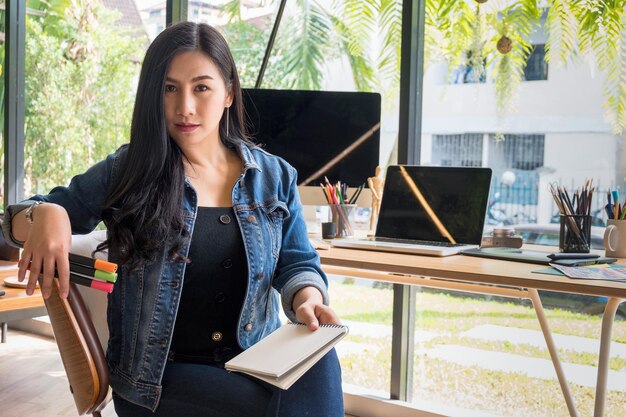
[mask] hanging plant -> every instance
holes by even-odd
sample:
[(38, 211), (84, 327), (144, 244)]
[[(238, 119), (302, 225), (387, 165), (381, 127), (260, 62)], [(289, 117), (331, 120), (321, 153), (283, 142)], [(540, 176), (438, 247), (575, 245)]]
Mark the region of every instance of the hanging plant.
[(477, 3), (482, 4), (486, 3), (488, 0), (475, 0)]
[(493, 76), (496, 99), (496, 113), (500, 121), (514, 110), (514, 99), (517, 94), (527, 60), (533, 50), (530, 41), (530, 35), (533, 30), (533, 23), (539, 19), (541, 12), (535, 2), (524, 1), (514, 3), (508, 7), (489, 15), (489, 24), (496, 31), (489, 44), (491, 50), (488, 62), (489, 67), (493, 69)]
[(507, 54), (512, 50), (513, 44), (512, 40), (508, 37), (504, 35), (498, 40), (497, 45), (497, 50), (502, 54)]
[(474, 26), (475, 16), (474, 5), (465, 1), (451, 0), (426, 1), (425, 25), (424, 60), (425, 71), (432, 63), (447, 62), (450, 82), (459, 82), (464, 75), (469, 64), (468, 59), (468, 51), (474, 35)]
[(468, 59), (468, 63), (472, 70), (473, 75), (476, 82), (480, 82), (484, 80), (485, 76), (485, 57), (484, 53), (485, 39), (485, 19), (483, 13), (481, 13), (481, 8), (480, 4), (477, 4), (475, 10), (474, 21), (472, 27), (472, 36), (470, 46), (467, 53)]

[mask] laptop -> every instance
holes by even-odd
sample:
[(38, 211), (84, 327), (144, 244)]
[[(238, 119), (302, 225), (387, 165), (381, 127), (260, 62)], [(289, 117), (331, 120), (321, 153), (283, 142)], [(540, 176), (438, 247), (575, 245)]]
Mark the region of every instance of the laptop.
[(331, 244), (336, 247), (439, 256), (453, 255), (467, 249), (480, 247), (488, 201), (492, 171), (488, 168), (468, 167), (445, 167), (394, 165), (388, 167), (386, 176), (377, 225), (374, 237), (334, 239)]

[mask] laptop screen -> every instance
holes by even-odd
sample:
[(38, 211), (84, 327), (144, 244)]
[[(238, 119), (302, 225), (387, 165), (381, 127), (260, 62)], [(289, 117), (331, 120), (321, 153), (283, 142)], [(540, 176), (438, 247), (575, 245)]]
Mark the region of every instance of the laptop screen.
[(471, 168), (416, 166), (388, 166), (376, 231), (376, 237), (433, 241), (479, 245), (481, 241), (490, 187), (491, 168)]

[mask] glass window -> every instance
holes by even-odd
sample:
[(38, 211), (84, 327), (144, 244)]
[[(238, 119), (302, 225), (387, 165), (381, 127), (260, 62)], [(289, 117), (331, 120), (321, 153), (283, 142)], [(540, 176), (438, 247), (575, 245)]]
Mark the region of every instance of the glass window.
[(26, 39), (25, 181), (24, 186), (25, 196), (48, 192), (53, 186), (67, 184), (72, 176), (82, 172), (128, 141), (135, 91), (141, 60), (149, 41), (142, 17), (150, 19), (141, 2), (123, 1), (84, 2), (68, 2), (63, 11), (49, 9), (46, 2), (38, 2), (40, 14), (28, 16)]
[[(603, 225), (607, 215), (603, 212), (608, 188), (624, 189), (624, 162), (621, 156), (626, 96), (614, 90), (616, 80), (626, 71), (619, 47), (612, 37), (624, 30), (622, 6), (607, 5), (602, 8), (539, 8), (529, 2), (469, 2), (455, 2), (445, 9), (436, 0), (426, 0), (426, 38), (439, 40), (426, 48), (421, 141), (421, 164), (464, 165), (468, 159), (494, 169), (485, 230), (500, 226), (517, 227), (528, 243), (551, 245), (558, 244), (558, 213), (547, 185), (557, 181), (572, 193), (591, 178), (596, 188), (591, 207), (595, 225)], [(521, 416), (567, 415), (567, 410), (530, 301), (436, 290), (419, 292), (416, 308), (416, 335), (421, 331), (429, 336), (416, 340), (413, 401), (497, 414), (513, 414)], [(557, 345), (580, 415), (592, 414), (598, 356), (597, 336), (601, 325), (598, 315), (607, 301), (603, 299), (543, 292), (542, 299)], [(623, 414), (626, 386), (618, 382), (609, 389), (606, 414)], [(470, 66), (485, 76), (485, 82), (468, 85), (465, 79), (469, 61), (485, 64)], [(592, 228), (592, 247), (601, 248), (602, 227)], [(573, 368), (581, 369), (589, 379), (572, 377)], [(625, 332), (624, 321), (617, 319), (617, 332)], [(565, 32), (574, 37), (573, 43), (559, 36)], [(583, 343), (593, 343), (594, 349), (582, 349)], [(613, 363), (611, 370), (621, 371), (623, 366)], [(465, 132), (482, 132), (478, 136)]]
[(488, 165), (499, 169), (510, 168), (518, 170), (534, 170), (543, 167), (544, 157), (544, 149), (545, 135), (521, 134), (505, 134), (502, 141), (498, 141), (495, 135), (490, 135), (491, 143), (489, 150)]
[(537, 44), (539, 45), (534, 45), (531, 53), (527, 60), (524, 70), (524, 80), (528, 81), (543, 80), (548, 80), (548, 65), (545, 59), (546, 53), (545, 44)]
[[(137, 11), (139, 12), (144, 31), (150, 41), (151, 41), (165, 28), (166, 10), (166, 1), (162, 0), (131, 0), (125, 2), (130, 6), (133, 2)], [(111, 2), (112, 6), (116, 4), (121, 4), (119, 1), (117, 2)]]
[(376, 281), (341, 277), (337, 276), (329, 276), (329, 295), (332, 301), (332, 305), (342, 322), (349, 327), (350, 333), (343, 341), (336, 346), (337, 352), (341, 362), (343, 383), (353, 393), (365, 393), (389, 399), (391, 356), (393, 290), (391, 285)]
[(482, 160), (483, 134), (474, 134), (464, 133), (466, 134), (446, 135), (433, 135), (432, 141), (432, 163), (443, 166), (482, 166)]

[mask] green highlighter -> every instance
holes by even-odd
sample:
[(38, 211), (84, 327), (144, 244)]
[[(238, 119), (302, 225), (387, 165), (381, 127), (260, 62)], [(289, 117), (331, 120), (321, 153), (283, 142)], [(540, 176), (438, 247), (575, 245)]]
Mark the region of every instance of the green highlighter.
[(88, 267), (71, 262), (70, 263), (70, 270), (71, 272), (98, 279), (113, 283), (115, 283), (117, 279), (117, 273), (107, 272), (100, 270)]

